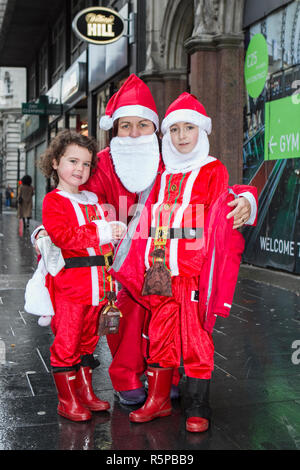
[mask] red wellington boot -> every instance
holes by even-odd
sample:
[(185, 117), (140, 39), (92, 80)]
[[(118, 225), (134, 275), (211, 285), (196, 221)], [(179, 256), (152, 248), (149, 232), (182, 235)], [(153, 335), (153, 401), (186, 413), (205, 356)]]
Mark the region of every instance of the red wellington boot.
[(100, 400), (95, 394), (93, 390), (92, 383), (92, 369), (88, 366), (84, 367), (82, 366), (77, 373), (76, 380), (76, 390), (79, 398), (82, 404), (87, 408), (92, 411), (102, 411), (109, 410), (110, 406), (109, 402)]
[(186, 430), (190, 432), (205, 432), (209, 427), (209, 420), (206, 419), (201, 417), (188, 417), (186, 421)]
[(129, 416), (130, 421), (135, 422), (147, 422), (153, 420), (154, 418), (168, 416), (171, 414), (172, 408), (170, 396), (171, 384), (172, 384), (173, 368), (162, 368), (148, 367), (147, 373), (148, 379), (148, 396), (144, 405), (139, 409), (130, 413)]
[(209, 395), (210, 379), (203, 379), (188, 377), (187, 376), (185, 388), (185, 410), (187, 418), (186, 421), (186, 430), (190, 432), (199, 433), (207, 431), (210, 425), (211, 411), (209, 403)]
[(70, 371), (62, 372), (57, 372), (53, 373), (54, 380), (57, 388), (58, 396), (59, 401), (57, 410), (58, 414), (64, 417), (73, 421), (85, 421), (90, 420), (92, 416), (89, 410), (83, 406), (80, 402), (75, 387), (76, 373), (75, 369)]

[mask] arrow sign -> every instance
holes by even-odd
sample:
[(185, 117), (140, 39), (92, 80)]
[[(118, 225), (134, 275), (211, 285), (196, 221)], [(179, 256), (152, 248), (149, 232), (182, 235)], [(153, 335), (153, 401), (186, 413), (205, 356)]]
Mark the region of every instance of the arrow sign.
[(292, 99), (294, 97), (290, 96), (285, 98), (265, 103), (265, 134), (264, 157), (265, 160), (271, 160), (291, 158), (300, 158), (300, 103)]
[(272, 134), (271, 139), (269, 143), (269, 148), (271, 153), (273, 154), (273, 149), (272, 151), (273, 146), (277, 146), (278, 145), (275, 141), (274, 143), (273, 140), (274, 136)]

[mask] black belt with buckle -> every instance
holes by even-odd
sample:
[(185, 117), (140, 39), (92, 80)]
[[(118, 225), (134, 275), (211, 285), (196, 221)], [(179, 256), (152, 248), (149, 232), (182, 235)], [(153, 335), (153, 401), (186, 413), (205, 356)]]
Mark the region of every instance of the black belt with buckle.
[(103, 266), (107, 265), (111, 266), (113, 263), (113, 256), (111, 255), (107, 256), (101, 255), (97, 255), (95, 256), (80, 257), (66, 258), (64, 259), (65, 263), (64, 269), (65, 267), (66, 269), (71, 268), (88, 267), (95, 266)]
[[(170, 227), (172, 228), (168, 228), (167, 234), (167, 238), (170, 239), (175, 239), (173, 238), (182, 239), (191, 239), (202, 238), (203, 234), (203, 228), (187, 228), (189, 227), (178, 228)], [(155, 239), (156, 235), (156, 227), (151, 227), (151, 231), (150, 232), (151, 238)], [(158, 236), (159, 238), (163, 238), (163, 234), (160, 234), (158, 229)]]

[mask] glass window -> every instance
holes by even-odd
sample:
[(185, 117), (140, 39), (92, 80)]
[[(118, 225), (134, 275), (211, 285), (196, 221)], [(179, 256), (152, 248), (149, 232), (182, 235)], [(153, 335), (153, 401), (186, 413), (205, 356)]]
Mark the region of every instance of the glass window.
[(64, 25), (63, 16), (62, 14), (56, 23), (53, 28), (52, 33), (52, 69), (53, 73), (51, 79), (53, 85), (62, 74), (63, 70), (64, 62), (64, 50), (65, 52), (64, 45), (65, 41), (64, 40), (64, 34), (65, 30)]
[(47, 78), (48, 72), (48, 60), (47, 47), (47, 43), (45, 43), (41, 48), (39, 52), (38, 64), (39, 68), (39, 93), (41, 94), (45, 94), (47, 90), (48, 86), (48, 82)]
[[(77, 37), (74, 33), (72, 29), (71, 30), (71, 62), (75, 62), (74, 61), (86, 47), (85, 43)], [(71, 24), (75, 17), (78, 12), (90, 6), (90, 4), (89, 0), (72, 0), (71, 3)]]

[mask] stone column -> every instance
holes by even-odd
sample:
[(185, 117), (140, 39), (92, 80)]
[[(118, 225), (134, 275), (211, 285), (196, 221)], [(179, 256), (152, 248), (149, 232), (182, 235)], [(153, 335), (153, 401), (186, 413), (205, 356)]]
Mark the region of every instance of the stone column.
[(155, 73), (157, 74), (143, 72), (140, 76), (145, 82), (149, 87), (154, 98), (159, 116), (161, 122), (164, 116), (166, 110), (169, 105), (183, 92), (187, 90), (187, 82), (186, 73), (185, 69), (182, 73), (178, 71), (172, 72), (173, 71), (159, 72)]
[[(243, 69), (244, 51), (242, 27), (241, 21), (243, 6), (243, 2), (205, 0), (201, 1), (197, 0), (195, 4), (195, 25), (192, 37), (185, 41), (185, 47), (190, 56), (190, 91), (198, 97), (205, 107), (208, 114), (212, 119), (212, 133), (210, 137), (211, 155), (216, 156), (225, 164), (229, 172), (231, 184), (242, 182), (243, 113), (243, 94), (244, 86)], [(226, 16), (232, 14), (230, 22)]]

